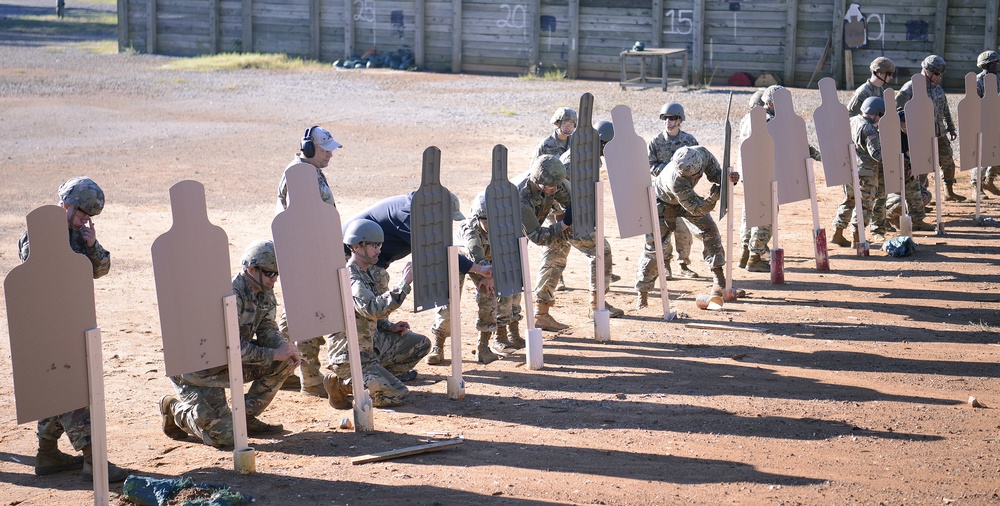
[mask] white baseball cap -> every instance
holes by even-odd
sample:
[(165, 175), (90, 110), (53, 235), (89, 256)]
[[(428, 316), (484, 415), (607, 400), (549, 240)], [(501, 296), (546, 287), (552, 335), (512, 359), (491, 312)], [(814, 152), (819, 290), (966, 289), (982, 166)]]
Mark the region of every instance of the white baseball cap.
[(332, 151), (343, 146), (335, 140), (333, 138), (329, 131), (323, 128), (318, 127), (313, 129), (311, 137), (314, 145), (328, 151)]

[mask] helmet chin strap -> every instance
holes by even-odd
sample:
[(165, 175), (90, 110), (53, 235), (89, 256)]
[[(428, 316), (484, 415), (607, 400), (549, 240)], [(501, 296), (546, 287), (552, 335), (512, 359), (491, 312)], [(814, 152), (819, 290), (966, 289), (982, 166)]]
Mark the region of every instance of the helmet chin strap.
[(249, 269), (247, 269), (246, 272), (251, 283), (257, 287), (259, 291), (267, 292), (273, 290), (273, 288), (268, 288), (263, 284), (262, 280), (263, 274), (258, 270), (257, 278), (256, 279), (249, 273)]
[(353, 253), (357, 255), (361, 259), (369, 265), (369, 266), (374, 265), (378, 262), (378, 256), (371, 257), (364, 253), (366, 251), (366, 247), (362, 246), (360, 250), (352, 248)]

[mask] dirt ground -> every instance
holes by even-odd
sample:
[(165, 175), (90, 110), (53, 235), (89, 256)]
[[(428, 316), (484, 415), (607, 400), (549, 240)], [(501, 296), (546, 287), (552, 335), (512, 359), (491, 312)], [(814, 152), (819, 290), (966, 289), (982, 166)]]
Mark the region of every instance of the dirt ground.
[[(490, 180), (490, 152), (497, 142), (509, 147), (511, 177), (526, 169), (534, 146), (549, 133), (548, 116), (558, 106), (576, 106), (583, 92), (595, 94), (596, 119), (608, 119), (615, 104), (632, 107), (638, 133), (648, 139), (659, 129), (656, 113), (663, 102), (680, 101), (688, 111), (684, 126), (720, 157), (728, 91), (734, 91), (734, 126), (746, 109), (748, 89), (620, 91), (616, 83), (374, 71), (234, 71), (205, 73), (164, 70), (170, 56), (90, 54), (74, 40), (0, 38), (0, 274), (19, 264), (15, 246), (28, 211), (57, 201), (57, 185), (74, 175), (90, 175), (106, 189), (107, 207), (95, 221), (100, 242), (113, 253), (112, 271), (96, 282), (98, 322), (103, 333), (110, 460), (146, 477), (192, 477), (198, 482), (225, 483), (265, 504), (1000, 504), (1000, 366), (997, 222), (975, 223), (973, 203), (945, 203), (942, 213), (947, 235), (916, 233), (917, 253), (899, 260), (874, 249), (867, 259), (831, 244), (829, 273), (816, 271), (811, 243), (812, 217), (807, 201), (781, 207), (780, 237), (786, 256), (786, 284), (772, 285), (767, 275), (734, 268), (734, 284), (749, 296), (718, 311), (697, 310), (693, 300), (709, 286), (697, 239), (692, 264), (703, 279), (671, 281), (668, 287), (680, 319), (663, 322), (657, 297), (646, 310), (633, 309), (633, 281), (642, 238), (618, 239), (610, 188), (605, 198), (605, 229), (612, 245), (617, 275), (608, 300), (627, 314), (611, 321), (612, 342), (598, 345), (587, 312), (586, 258), (573, 251), (553, 315), (573, 328), (557, 336), (546, 333), (543, 370), (528, 370), (521, 353), (483, 367), (463, 349), (464, 399), (447, 399), (447, 367), (422, 365), (405, 407), (375, 410), (373, 434), (338, 428), (350, 412), (332, 410), (325, 400), (283, 390), (261, 418), (286, 426), (277, 437), (250, 440), (258, 452), (256, 475), (235, 475), (231, 453), (191, 441), (177, 442), (162, 435), (156, 401), (172, 389), (165, 375), (149, 246), (170, 227), (169, 186), (194, 178), (206, 186), (210, 220), (227, 231), (234, 273), (241, 251), (250, 241), (268, 236), (278, 181), (306, 126), (325, 125), (343, 145), (326, 171), (344, 219), (383, 197), (409, 192), (419, 186), (421, 153), (430, 144), (442, 149), (442, 182), (467, 204)], [(76, 472), (34, 477), (35, 423), (16, 425), (12, 377), (0, 374), (0, 503), (12, 505), (89, 504), (93, 495)], [(459, 436), (466, 442), (453, 449), (354, 466), (350, 458)], [(826, 231), (842, 190), (828, 187), (817, 164), (820, 216)], [(792, 90), (797, 111), (811, 128), (818, 90)], [(427, 333), (433, 312), (412, 313), (409, 302), (394, 316)], [(466, 287), (462, 315), (467, 347), (473, 342), (474, 299)], [(11, 368), (7, 325), (0, 325), (0, 369)], [(690, 329), (689, 323), (725, 324), (746, 330)], [(984, 201), (983, 216), (997, 217), (1000, 198)], [(969, 195), (968, 172), (961, 173), (958, 189)], [(530, 263), (539, 266), (540, 249), (532, 245)], [(120, 501), (121, 485), (114, 485), (113, 502)], [(970, 395), (987, 407), (970, 408)]]

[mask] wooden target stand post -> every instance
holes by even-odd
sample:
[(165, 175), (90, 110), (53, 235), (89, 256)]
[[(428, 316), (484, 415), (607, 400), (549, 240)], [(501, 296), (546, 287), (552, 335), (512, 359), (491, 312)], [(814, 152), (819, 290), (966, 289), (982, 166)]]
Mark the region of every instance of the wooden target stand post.
[[(889, 111), (893, 113), (884, 115), (879, 122), (879, 137), (882, 150), (883, 172), (886, 194), (899, 193), (901, 197), (902, 212), (899, 223), (900, 235), (905, 236), (912, 236), (912, 223), (908, 211), (906, 201), (905, 164), (901, 144), (901, 127), (898, 114), (893, 111)], [(885, 89), (883, 97), (886, 104), (895, 104), (895, 92), (891, 89)]]
[(608, 166), (607, 170), (616, 213), (619, 237), (626, 238), (647, 234), (652, 234), (655, 248), (657, 270), (661, 291), (662, 314), (665, 321), (672, 321), (676, 316), (676, 312), (671, 310), (669, 294), (665, 277), (662, 241), (655, 189), (650, 183), (649, 168), (646, 143), (635, 131), (631, 109), (625, 105), (619, 105), (610, 110), (615, 131), (613, 139), (604, 146), (604, 155)]
[(488, 233), (492, 255), (493, 274), (497, 296), (512, 296), (523, 292), (525, 303), (524, 307), (527, 321), (526, 363), (529, 370), (538, 370), (544, 367), (542, 330), (534, 327), (534, 313), (528, 257), (527, 240), (523, 233), (523, 224), (521, 220), (519, 191), (516, 186), (507, 177), (508, 151), (505, 146), (499, 144), (494, 146), (492, 153), (492, 180), (485, 190)]
[(160, 320), (166, 376), (175, 376), (220, 366), (228, 366), (234, 442), (234, 468), (240, 474), (255, 473), (255, 450), (247, 444), (246, 412), (236, 296), (232, 292), (228, 239), (224, 230), (208, 221), (204, 186), (197, 181), (185, 180), (174, 185), (169, 189), (173, 222), (171, 228), (154, 240), (151, 250)]
[(610, 340), (610, 311), (606, 308), (604, 291), (606, 287), (603, 221), (603, 185), (599, 178), (600, 140), (592, 121), (594, 96), (590, 93), (585, 93), (581, 96), (578, 114), (579, 122), (570, 142), (572, 155), (568, 172), (571, 185), (572, 216), (573, 220), (572, 231), (573, 237), (577, 239), (595, 238), (596, 267), (593, 272), (595, 279), (595, 307), (593, 311), (594, 325), (594, 337), (597, 342), (606, 342)]
[[(783, 88), (776, 91), (773, 98), (775, 111), (775, 116), (767, 125), (768, 132), (771, 136), (774, 143), (781, 142), (781, 149), (774, 148), (776, 189), (775, 210), (779, 204), (810, 200), (813, 220), (814, 249), (817, 271), (829, 271), (829, 264), (825, 233), (819, 222), (818, 205), (815, 188), (815, 181), (804, 119), (795, 113), (791, 93), (788, 89)], [(771, 268), (772, 284), (784, 283), (784, 252), (778, 242), (777, 212), (774, 211), (774, 249), (772, 256)]]
[[(854, 186), (856, 197), (859, 193), (857, 185), (855, 147), (851, 140), (851, 133), (848, 110), (838, 99), (835, 80), (828, 77), (819, 80), (822, 103), (814, 112), (814, 122), (823, 162), (824, 173), (827, 186)], [(856, 209), (860, 210), (860, 200), (856, 198)], [(863, 223), (862, 215), (858, 214), (859, 223)], [(818, 235), (818, 230), (814, 228), (814, 234)], [(863, 253), (867, 256), (867, 248)], [(858, 229), (864, 229), (862, 224)], [(860, 248), (858, 254), (863, 254)]]
[(423, 151), (421, 185), (413, 195), (411, 207), (411, 232), (414, 312), (447, 305), (449, 310), (452, 351), (452, 374), (447, 381), (447, 392), (450, 399), (459, 399), (466, 395), (461, 363), (461, 320), (460, 301), (461, 289), (458, 265), (458, 247), (453, 245), (451, 193), (440, 183), (441, 161), (441, 151), (435, 146), (430, 146)]
[(935, 130), (935, 119), (932, 102), (928, 96), (926, 78), (923, 74), (912, 75), (912, 98), (904, 106), (908, 133), (911, 167), (911, 173), (915, 176), (927, 174), (935, 172), (936, 235), (941, 236), (946, 235), (941, 220), (941, 188), (942, 182), (939, 167), (937, 136)]
[(72, 250), (67, 239), (67, 212), (59, 206), (41, 206), (29, 213), (26, 218), (30, 241), (30, 254), (27, 260), (10, 271), (4, 281), (17, 421), (21, 424), (89, 407), (94, 494), (94, 505), (109, 505), (106, 422), (101, 333), (96, 321), (93, 266), (87, 257)]
[(271, 225), (276, 257), (281, 275), (282, 294), (289, 336), (292, 341), (301, 341), (322, 335), (346, 332), (354, 401), (353, 411), (355, 430), (361, 432), (374, 430), (372, 401), (364, 385), (350, 276), (344, 256), (341, 219), (336, 207), (323, 202), (318, 190), (315, 167), (306, 163), (299, 163), (286, 168), (284, 175), (288, 187), (289, 206), (275, 216)]
[(726, 285), (723, 292), (723, 300), (727, 302), (737, 301), (739, 292), (733, 288), (732, 271), (732, 254), (734, 246), (734, 220), (731, 207), (734, 200), (734, 185), (730, 180), (732, 169), (731, 157), (732, 129), (730, 118), (732, 99), (732, 92), (730, 92), (724, 131), (724, 154), (722, 164), (724, 191), (721, 195), (720, 210), (720, 220), (724, 217), (726, 221), (726, 232), (727, 236), (726, 251), (730, 252), (726, 261)]

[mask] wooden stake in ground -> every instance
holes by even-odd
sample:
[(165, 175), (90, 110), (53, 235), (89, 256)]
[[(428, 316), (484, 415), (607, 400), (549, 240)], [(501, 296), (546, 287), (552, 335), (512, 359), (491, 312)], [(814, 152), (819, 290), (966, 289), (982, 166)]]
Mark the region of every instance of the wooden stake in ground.
[[(867, 257), (870, 252), (870, 247), (866, 237), (866, 228), (864, 224), (864, 214), (860, 189), (859, 176), (856, 156), (851, 158), (851, 166), (853, 182), (853, 189), (855, 197), (855, 209), (857, 238), (855, 244), (857, 255)], [(856, 149), (854, 144), (850, 144), (852, 152)]]

